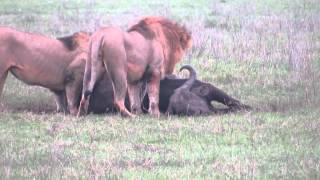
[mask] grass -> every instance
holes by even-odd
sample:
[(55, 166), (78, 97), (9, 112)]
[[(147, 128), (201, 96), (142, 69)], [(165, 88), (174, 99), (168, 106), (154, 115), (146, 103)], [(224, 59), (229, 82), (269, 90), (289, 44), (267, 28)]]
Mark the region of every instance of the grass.
[(0, 157), (2, 177), (16, 178), (20, 176), (32, 178), (33, 176), (50, 178), (92, 178), (96, 177), (115, 178), (145, 178), (149, 179), (160, 178), (170, 179), (185, 178), (217, 178), (221, 177), (238, 178), (319, 178), (319, 161), (320, 155), (318, 118), (319, 110), (308, 110), (292, 114), (270, 113), (248, 113), (217, 116), (206, 118), (187, 118), (163, 117), (159, 120), (144, 116), (133, 120), (122, 119), (118, 116), (101, 116), (91, 115), (83, 119), (60, 115), (36, 115), (31, 113), (3, 114), (1, 120), (1, 145), (0, 149), (2, 156)]
[(307, 179), (320, 179), (319, 115), (320, 63), (320, 23), (319, 18), (320, 6), (316, 0), (284, 0), (280, 1), (270, 0), (221, 0), (213, 1), (209, 0), (193, 1), (187, 0), (155, 2), (149, 1), (121, 0), (117, 3), (99, 0), (34, 1), (1, 0), (0, 5), (0, 25), (15, 27), (22, 30), (40, 33), (53, 37), (72, 33), (79, 30), (92, 31), (103, 25), (117, 25), (125, 28), (127, 24), (141, 16), (148, 15), (161, 15), (174, 19), (183, 24), (192, 32), (194, 45), (181, 64), (191, 63), (197, 70), (199, 79), (212, 83), (243, 102), (254, 106), (257, 111), (206, 117), (188, 117), (162, 116), (159, 120), (146, 115), (133, 119), (123, 119), (118, 115), (90, 115), (84, 118), (76, 118), (68, 115), (56, 114), (52, 95), (44, 88), (27, 86), (11, 76), (7, 79), (1, 102), (3, 106), (0, 112), (0, 179), (96, 179), (100, 178), (125, 179)]

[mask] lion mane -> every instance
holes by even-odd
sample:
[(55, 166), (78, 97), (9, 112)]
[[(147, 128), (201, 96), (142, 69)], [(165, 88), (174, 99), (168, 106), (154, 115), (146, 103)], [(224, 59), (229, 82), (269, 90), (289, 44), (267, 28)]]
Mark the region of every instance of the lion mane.
[[(83, 46), (84, 44), (88, 45), (90, 34), (90, 33), (82, 31), (78, 32), (77, 32), (71, 35), (66, 36), (62, 37), (58, 37), (57, 40), (61, 41), (64, 45), (69, 51), (72, 51), (78, 48), (79, 47)], [(82, 47), (82, 49), (86, 49), (89, 47)]]
[(187, 50), (192, 46), (192, 42), (191, 33), (184, 27), (175, 22), (162, 17), (149, 16), (144, 18), (143, 18), (127, 30), (129, 32), (134, 31), (138, 32), (143, 35), (147, 39), (155, 39), (161, 43), (163, 50), (164, 56), (164, 60), (165, 74), (172, 74), (175, 66), (182, 58), (183, 54)]

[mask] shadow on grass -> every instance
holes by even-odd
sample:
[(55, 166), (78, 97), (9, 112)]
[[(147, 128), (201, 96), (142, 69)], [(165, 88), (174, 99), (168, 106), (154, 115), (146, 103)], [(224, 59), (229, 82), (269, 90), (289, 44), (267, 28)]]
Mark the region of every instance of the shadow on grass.
[(57, 113), (55, 105), (47, 103), (43, 103), (39, 102), (35, 103), (36, 102), (24, 102), (20, 103), (14, 103), (16, 104), (9, 103), (4, 105), (0, 105), (0, 112), (18, 113), (29, 112), (36, 114), (52, 114)]

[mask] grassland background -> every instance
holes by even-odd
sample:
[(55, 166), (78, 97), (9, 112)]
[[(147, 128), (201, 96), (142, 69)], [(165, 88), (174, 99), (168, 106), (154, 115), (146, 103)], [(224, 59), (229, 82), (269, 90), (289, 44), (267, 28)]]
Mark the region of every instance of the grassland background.
[(157, 120), (146, 115), (133, 120), (123, 119), (116, 115), (91, 115), (85, 118), (77, 118), (54, 113), (55, 106), (51, 94), (43, 88), (27, 86), (10, 76), (6, 82), (4, 93), (1, 99), (2, 106), (0, 114), (0, 178), (29, 178), (36, 177), (41, 179), (72, 178), (171, 178), (257, 178), (320, 179), (320, 96), (320, 3), (316, 0), (197, 0), (166, 0), (162, 1), (132, 0), (109, 1), (97, 0), (84, 1), (80, 0), (39, 1), (35, 0), (0, 0), (0, 25), (14, 27), (21, 30), (43, 34), (53, 37), (67, 35), (77, 31), (93, 31), (101, 26), (112, 25), (120, 26), (124, 29), (141, 16), (152, 15), (166, 16), (183, 24), (192, 32), (194, 45), (181, 64), (189, 63), (196, 67), (201, 80), (213, 83), (235, 97), (260, 110), (234, 114), (195, 118), (163, 117)]

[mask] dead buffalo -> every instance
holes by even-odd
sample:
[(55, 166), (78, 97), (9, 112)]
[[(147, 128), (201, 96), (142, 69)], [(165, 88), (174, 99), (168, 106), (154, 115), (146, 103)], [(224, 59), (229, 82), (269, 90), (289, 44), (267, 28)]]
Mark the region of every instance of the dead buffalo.
[[(195, 94), (202, 99), (209, 105), (213, 101), (219, 102), (229, 107), (226, 109), (219, 109), (213, 108), (212, 110), (217, 113), (221, 112), (225, 112), (241, 110), (249, 110), (252, 108), (250, 106), (243, 104), (239, 101), (233, 98), (218, 88), (213, 85), (209, 83), (203, 82), (199, 80), (195, 80), (190, 90), (191, 92)], [(113, 101), (113, 91), (110, 79), (105, 73), (102, 79), (98, 82), (94, 89), (93, 94), (90, 100), (88, 112), (95, 113), (116, 112)], [(169, 101), (175, 90), (183, 85), (188, 79), (171, 78), (174, 76), (166, 76), (160, 83), (160, 87), (159, 110), (164, 114), (167, 110), (169, 105)], [(148, 96), (146, 96), (142, 102), (142, 109), (147, 110), (149, 106)], [(126, 105), (128, 109), (129, 107), (128, 98), (126, 98)]]
[(171, 96), (169, 100), (169, 104), (168, 106), (167, 113), (170, 114), (184, 115), (191, 116), (208, 115), (212, 113), (213, 111), (213, 107), (210, 102), (208, 102), (203, 98), (192, 92), (190, 90), (196, 79), (196, 73), (194, 69), (189, 65), (184, 65), (186, 66), (181, 67), (180, 71), (184, 70), (182, 69), (186, 69), (189, 71), (190, 75), (189, 79), (181, 86), (174, 90), (174, 92)]

